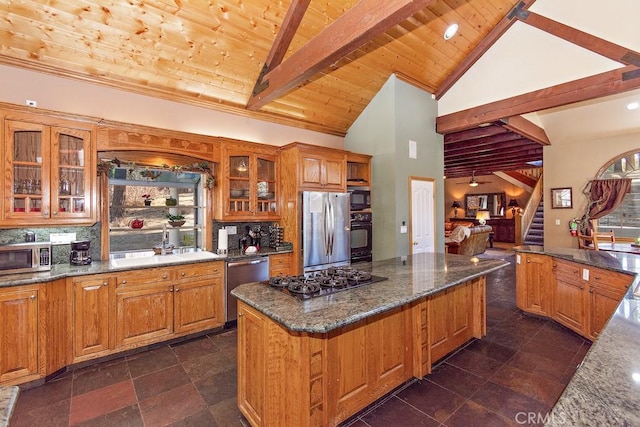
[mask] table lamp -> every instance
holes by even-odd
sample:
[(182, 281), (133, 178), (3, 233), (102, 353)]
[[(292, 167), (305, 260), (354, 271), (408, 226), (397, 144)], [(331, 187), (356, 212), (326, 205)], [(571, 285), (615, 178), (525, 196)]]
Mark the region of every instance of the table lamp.
[(476, 218), (480, 224), (481, 225), (486, 225), (486, 222), (489, 218), (490, 220), (490, 215), (489, 211), (477, 211)]
[(457, 213), (459, 208), (461, 207), (458, 201), (454, 201), (451, 206), (454, 210), (454, 217), (457, 218)]
[(517, 200), (512, 198), (507, 206), (512, 208), (512, 217), (515, 218), (516, 210), (519, 206)]

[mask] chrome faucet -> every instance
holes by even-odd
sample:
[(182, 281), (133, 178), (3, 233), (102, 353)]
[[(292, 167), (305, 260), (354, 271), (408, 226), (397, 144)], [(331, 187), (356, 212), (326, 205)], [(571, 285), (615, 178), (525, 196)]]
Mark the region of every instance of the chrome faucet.
[(167, 237), (167, 231), (166, 224), (163, 224), (162, 239), (161, 251), (161, 255), (166, 255), (166, 247), (168, 235)]

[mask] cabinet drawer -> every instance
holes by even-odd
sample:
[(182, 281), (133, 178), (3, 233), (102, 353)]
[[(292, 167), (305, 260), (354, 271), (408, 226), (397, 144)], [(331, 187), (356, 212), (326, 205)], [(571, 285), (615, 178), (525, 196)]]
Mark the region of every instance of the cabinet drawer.
[(609, 289), (617, 291), (626, 291), (634, 278), (628, 275), (601, 269), (593, 269), (590, 273), (590, 282), (592, 286)]
[(210, 263), (204, 263), (183, 265), (175, 267), (177, 279), (186, 279), (203, 277), (216, 278), (221, 277), (224, 267), (223, 262), (212, 262)]
[(155, 268), (151, 269), (135, 270), (125, 272), (118, 274), (117, 281), (117, 287), (119, 288), (127, 286), (154, 285), (165, 284), (173, 282), (176, 280), (176, 272), (175, 268)]
[(570, 282), (581, 281), (582, 279), (582, 271), (583, 267), (580, 264), (563, 261), (554, 260), (554, 269), (555, 275), (557, 279), (563, 279)]

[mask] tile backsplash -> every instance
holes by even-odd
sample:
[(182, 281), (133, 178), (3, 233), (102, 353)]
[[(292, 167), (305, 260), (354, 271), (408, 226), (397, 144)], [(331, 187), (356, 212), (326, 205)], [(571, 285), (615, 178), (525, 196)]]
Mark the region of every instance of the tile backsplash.
[(215, 252), (218, 247), (218, 231), (222, 228), (232, 226), (236, 226), (237, 234), (228, 235), (228, 250), (234, 250), (241, 249), (241, 238), (247, 233), (246, 228), (247, 226), (255, 230), (258, 226), (261, 231), (260, 247), (267, 247), (269, 244), (269, 227), (273, 225), (273, 222), (240, 222), (234, 223), (213, 221), (213, 251)]

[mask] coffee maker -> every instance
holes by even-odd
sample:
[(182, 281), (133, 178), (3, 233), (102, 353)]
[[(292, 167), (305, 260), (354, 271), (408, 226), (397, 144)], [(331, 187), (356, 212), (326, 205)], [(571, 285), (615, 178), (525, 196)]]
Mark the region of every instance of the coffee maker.
[(87, 265), (92, 263), (89, 249), (90, 249), (90, 240), (85, 240), (83, 241), (71, 241), (70, 264), (73, 265)]

